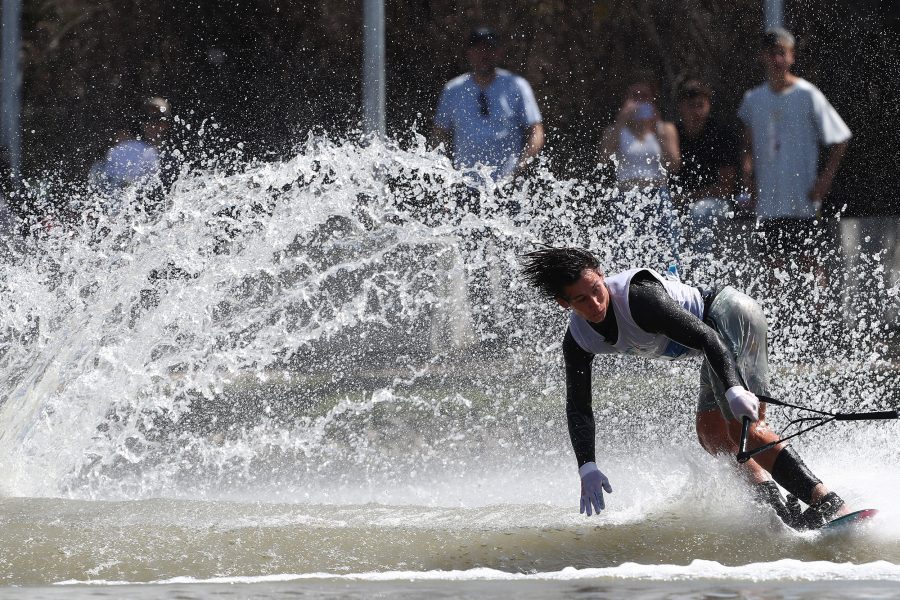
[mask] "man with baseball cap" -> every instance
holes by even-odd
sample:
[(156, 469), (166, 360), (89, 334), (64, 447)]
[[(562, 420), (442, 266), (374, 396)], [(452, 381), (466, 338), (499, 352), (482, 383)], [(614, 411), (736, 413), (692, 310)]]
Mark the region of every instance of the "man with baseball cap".
[(490, 27), (479, 27), (471, 30), (465, 54), (472, 72), (458, 76), (445, 85), (439, 100), (434, 121), (434, 140), (451, 154), (455, 166), (460, 169), (469, 169), (478, 165), (490, 167), (494, 178), (501, 179), (519, 174), (540, 151), (544, 144), (544, 130), (540, 112), (530, 85), (521, 77), (498, 67), (501, 51), (498, 34)]

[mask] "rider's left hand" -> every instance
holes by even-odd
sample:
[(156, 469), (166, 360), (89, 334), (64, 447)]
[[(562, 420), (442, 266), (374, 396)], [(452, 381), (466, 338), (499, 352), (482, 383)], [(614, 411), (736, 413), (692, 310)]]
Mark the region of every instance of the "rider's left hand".
[(613, 493), (608, 479), (598, 468), (595, 462), (587, 462), (578, 469), (581, 476), (581, 490), (580, 513), (592, 516), (592, 506), (594, 510), (598, 515), (600, 511), (605, 509), (605, 504), (603, 496), (604, 489), (607, 493)]

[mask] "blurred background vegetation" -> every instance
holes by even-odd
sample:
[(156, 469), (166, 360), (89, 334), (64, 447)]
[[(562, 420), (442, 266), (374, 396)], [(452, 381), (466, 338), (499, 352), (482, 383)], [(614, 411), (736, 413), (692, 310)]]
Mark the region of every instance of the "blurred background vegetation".
[[(206, 118), (217, 123), (224, 147), (242, 140), (247, 157), (274, 158), (288, 154), (295, 143), (313, 132), (340, 137), (359, 127), (362, 1), (262, 0), (30, 0), (24, 6), (24, 146), (26, 176), (51, 171), (82, 178), (92, 162), (103, 154), (116, 130), (135, 126), (143, 99), (156, 94), (170, 99), (175, 113), (196, 127)], [(557, 175), (588, 177), (595, 171), (600, 130), (613, 118), (631, 71), (651, 69), (659, 78), (663, 111), (672, 119), (671, 86), (688, 73), (706, 78), (716, 90), (715, 111), (730, 119), (744, 91), (762, 82), (763, 72), (756, 59), (755, 38), (763, 26), (762, 0), (387, 0), (387, 109), (389, 134), (403, 142), (416, 131), (427, 135), (440, 88), (450, 78), (466, 70), (462, 45), (472, 25), (492, 24), (506, 40), (506, 67), (525, 76), (534, 88), (548, 131), (547, 155)], [(900, 165), (900, 4), (894, 0), (785, 0), (785, 24), (798, 37), (796, 72), (819, 86), (856, 134), (830, 200), (835, 208), (847, 203), (850, 214), (900, 214), (895, 181)]]

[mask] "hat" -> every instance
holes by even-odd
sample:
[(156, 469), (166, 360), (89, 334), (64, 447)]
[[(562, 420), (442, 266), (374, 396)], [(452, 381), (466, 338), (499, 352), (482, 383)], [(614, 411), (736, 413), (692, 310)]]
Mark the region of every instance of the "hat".
[(497, 47), (499, 42), (496, 31), (492, 28), (483, 26), (475, 28), (471, 31), (468, 42), (468, 46), (471, 47), (480, 44), (484, 44), (491, 47)]
[(777, 46), (785, 46), (792, 49), (795, 45), (795, 38), (789, 31), (781, 27), (773, 27), (766, 30), (762, 37), (762, 48), (767, 50)]
[(676, 100), (680, 101), (697, 97), (704, 97), (710, 100), (714, 92), (707, 84), (700, 80), (696, 79), (688, 79), (677, 88), (676, 93)]

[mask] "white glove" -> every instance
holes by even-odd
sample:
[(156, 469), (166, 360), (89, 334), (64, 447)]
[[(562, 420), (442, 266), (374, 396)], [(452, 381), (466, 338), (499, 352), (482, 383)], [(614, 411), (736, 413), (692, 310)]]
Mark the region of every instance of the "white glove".
[(608, 493), (613, 493), (608, 479), (598, 468), (595, 462), (587, 462), (579, 468), (579, 473), (581, 477), (581, 488), (580, 513), (584, 514), (586, 512), (587, 516), (592, 516), (592, 504), (594, 512), (598, 513), (605, 508), (605, 504), (603, 496), (603, 489)]
[(758, 421), (759, 404), (759, 400), (756, 395), (741, 386), (733, 386), (726, 391), (725, 395), (732, 413), (740, 421), (744, 416), (748, 417), (753, 421)]

